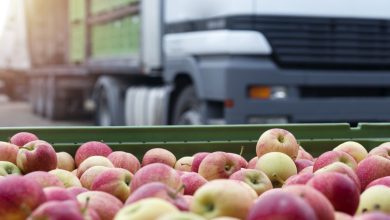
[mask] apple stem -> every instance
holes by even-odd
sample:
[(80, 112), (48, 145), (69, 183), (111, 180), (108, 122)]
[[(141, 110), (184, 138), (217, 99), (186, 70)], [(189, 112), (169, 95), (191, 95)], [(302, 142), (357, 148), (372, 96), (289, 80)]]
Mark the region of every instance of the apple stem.
[(281, 186), (284, 185), (285, 181), (278, 175), (275, 173), (272, 175), (281, 185)]
[(90, 197), (87, 197), (86, 200), (86, 202), (83, 208), (82, 207), (82, 211), (84, 214), (87, 210), (90, 202)]
[(238, 155), (242, 156), (243, 152), (244, 152), (245, 146), (241, 146), (240, 154)]
[(174, 196), (175, 198), (180, 192), (181, 191), (185, 188), (185, 185), (183, 184), (175, 191)]

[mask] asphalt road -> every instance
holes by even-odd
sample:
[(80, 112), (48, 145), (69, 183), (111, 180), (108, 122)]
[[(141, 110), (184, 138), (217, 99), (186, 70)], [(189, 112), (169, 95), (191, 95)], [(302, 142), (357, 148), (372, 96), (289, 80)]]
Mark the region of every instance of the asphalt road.
[(0, 127), (30, 127), (35, 126), (33, 127), (48, 126), (75, 126), (88, 125), (92, 125), (92, 122), (88, 121), (52, 121), (33, 114), (30, 107), (28, 103), (22, 102), (9, 102), (6, 96), (0, 96)]

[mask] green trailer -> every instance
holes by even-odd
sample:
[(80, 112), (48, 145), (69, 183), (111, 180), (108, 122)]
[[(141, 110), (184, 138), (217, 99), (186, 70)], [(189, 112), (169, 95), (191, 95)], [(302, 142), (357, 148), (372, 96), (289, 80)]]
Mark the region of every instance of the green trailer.
[(369, 150), (377, 146), (382, 143), (390, 141), (390, 124), (386, 123), (362, 123), (357, 127), (350, 127), (349, 124), (338, 123), (336, 124), (297, 124), (275, 125), (242, 125), (220, 126), (175, 126), (141, 127), (77, 127), (3, 128), (0, 129), (0, 140), (7, 141), (14, 134), (20, 131), (27, 131), (37, 134), (40, 138), (49, 142), (56, 148), (56, 151), (65, 151), (74, 154), (77, 148), (83, 143), (89, 141), (101, 141), (106, 143), (115, 151), (120, 150), (130, 152), (140, 158), (149, 149), (155, 147), (161, 147), (170, 150), (178, 157), (186, 156), (203, 151), (209, 152), (214, 151), (222, 151), (239, 153), (243, 145), (245, 147), (243, 155), (246, 159), (250, 159), (256, 155), (255, 148), (259, 136), (265, 131), (271, 128), (283, 128), (288, 130), (293, 133), (303, 147), (315, 157), (326, 151), (331, 150), (338, 145), (346, 141), (355, 141), (360, 143)]

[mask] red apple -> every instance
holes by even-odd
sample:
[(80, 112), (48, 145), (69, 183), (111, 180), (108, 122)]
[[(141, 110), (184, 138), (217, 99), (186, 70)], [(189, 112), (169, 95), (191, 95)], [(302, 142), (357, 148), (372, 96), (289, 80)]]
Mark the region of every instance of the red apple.
[(120, 151), (116, 151), (107, 156), (109, 157), (108, 158), (112, 163), (115, 167), (125, 169), (129, 171), (133, 174), (139, 170), (141, 166), (141, 165), (138, 159), (132, 154), (127, 152)]
[(356, 173), (347, 165), (343, 163), (339, 162), (335, 162), (335, 163), (330, 164), (318, 170), (313, 174), (316, 174), (330, 172), (337, 172), (343, 174), (344, 174), (353, 180), (360, 192), (361, 188), (361, 186), (360, 181)]
[(158, 182), (152, 182), (144, 185), (139, 188), (129, 196), (129, 197), (126, 201), (125, 205), (133, 204), (134, 203), (140, 200), (148, 198), (159, 198), (167, 201), (172, 204), (180, 210), (185, 211), (189, 210), (188, 204), (186, 200), (181, 193), (181, 189), (180, 188), (176, 189), (174, 189), (162, 183)]
[(149, 150), (144, 154), (144, 156), (142, 160), (142, 166), (145, 166), (154, 163), (160, 163), (165, 164), (173, 168), (176, 162), (176, 158), (174, 154), (167, 150), (162, 148), (154, 148)]
[(53, 147), (49, 143), (42, 141), (38, 140), (34, 141), (28, 143), (19, 149), (17, 157), (17, 166), (21, 169), (23, 173), (27, 173), (35, 171), (49, 171), (57, 168), (57, 158), (56, 153)]
[(390, 159), (390, 142), (386, 142), (374, 148), (369, 152), (369, 156), (372, 155), (376, 155), (384, 157), (388, 159)]
[(197, 153), (193, 155), (193, 161), (192, 166), (191, 168), (192, 172), (198, 172), (199, 168), (200, 165), (203, 160), (206, 156), (210, 154), (209, 152), (199, 152), (201, 153)]
[(289, 220), (293, 220), (297, 219), (302, 220), (312, 220), (317, 219), (316, 214), (312, 207), (303, 199), (296, 195), (292, 193), (286, 192), (280, 189), (274, 189), (266, 192), (261, 195), (252, 207), (248, 216), (246, 219), (249, 220), (273, 220), (278, 219)]
[(181, 171), (191, 172), (192, 168), (191, 169), (193, 158), (194, 157), (190, 157), (186, 156), (187, 157), (183, 157), (178, 160), (177, 161), (174, 167), (176, 170)]
[(38, 137), (34, 134), (27, 132), (21, 132), (14, 134), (10, 139), (10, 143), (18, 146), (21, 147), (28, 143), (32, 141), (38, 140)]
[(353, 217), (351, 215), (341, 212), (337, 212), (336, 210), (335, 215), (335, 220), (353, 220)]
[(342, 151), (349, 154), (350, 155), (354, 158), (357, 163), (358, 163), (365, 158), (368, 154), (367, 150), (359, 143), (352, 141), (348, 141), (339, 145), (335, 148), (332, 150), (337, 151)]
[(130, 193), (130, 183), (133, 176), (128, 170), (120, 168), (111, 168), (104, 171), (97, 176), (94, 180), (91, 186), (91, 190), (100, 191), (106, 192), (118, 198), (124, 203), (128, 197)]
[(316, 175), (306, 184), (313, 187), (319, 191), (327, 197), (334, 207), (336, 211), (341, 211), (353, 215), (357, 209), (359, 204), (359, 200), (360, 192), (353, 180), (345, 175), (335, 172), (331, 172), (327, 173), (322, 173)]
[(143, 167), (137, 172), (134, 175), (130, 186), (131, 192), (135, 192), (139, 187), (147, 183), (154, 182), (161, 182), (175, 189), (179, 188), (182, 184), (181, 180), (180, 179), (180, 175), (171, 167), (165, 164), (159, 163), (154, 163)]
[(31, 216), (27, 219), (30, 220), (48, 219), (53, 220), (64, 220), (68, 219), (75, 220), (84, 220), (84, 217), (81, 208), (77, 202), (78, 201), (51, 201), (43, 204), (31, 214)]
[(83, 174), (85, 171), (94, 166), (104, 166), (110, 168), (114, 168), (114, 166), (108, 158), (101, 156), (91, 156), (84, 160), (79, 166), (77, 170), (77, 176), (80, 178)]
[(360, 215), (355, 216), (353, 219), (354, 220), (390, 220), (390, 215), (388, 214), (383, 213), (378, 211), (375, 212), (367, 213)]
[(119, 213), (115, 216), (115, 220), (132, 220), (130, 219), (139, 220), (155, 220), (159, 217), (169, 213), (176, 213), (180, 211), (177, 208), (168, 202), (162, 199), (156, 198), (148, 198), (141, 200), (134, 203), (126, 206), (118, 212)]
[(67, 188), (67, 191), (71, 193), (72, 195), (76, 196), (84, 192), (87, 192), (88, 190), (88, 189), (81, 187), (74, 186), (72, 187)]
[(60, 169), (56, 169), (49, 172), (49, 173), (54, 175), (58, 177), (64, 185), (67, 188), (77, 186), (75, 187), (80, 187), (82, 186), (78, 178), (70, 172), (65, 170)]
[(367, 189), (373, 186), (379, 185), (383, 185), (389, 187), (390, 187), (390, 176), (386, 176), (386, 177), (379, 178), (369, 183), (366, 188)]
[(60, 152), (56, 154), (57, 156), (57, 168), (69, 171), (73, 171), (75, 168), (75, 163), (73, 158), (69, 153), (65, 152)]
[(241, 168), (247, 168), (248, 164), (248, 163), (245, 158), (238, 154), (233, 153), (229, 153), (227, 154), (234, 158), (234, 160), (237, 160)]
[(294, 160), (295, 160), (298, 154), (299, 146), (296, 139), (293, 134), (286, 130), (277, 128), (273, 128), (266, 131), (261, 135), (257, 143), (256, 147), (256, 151), (258, 158), (267, 153), (274, 152), (279, 152), (284, 153), (289, 156)]
[(255, 157), (253, 157), (248, 163), (247, 169), (255, 169), (258, 158), (257, 156)]
[(193, 195), (196, 191), (196, 190), (202, 186), (206, 183), (207, 183), (207, 180), (197, 173), (193, 172), (184, 172), (180, 177), (181, 180), (185, 187), (184, 190), (184, 194), (187, 195)]
[(336, 162), (340, 162), (344, 163), (350, 167), (355, 171), (357, 167), (357, 163), (353, 157), (346, 153), (342, 151), (329, 151), (320, 155), (316, 161), (314, 162), (313, 169), (314, 172), (321, 168), (326, 166), (332, 163)]
[(86, 170), (80, 178), (81, 185), (87, 189), (91, 189), (92, 184), (96, 177), (103, 172), (111, 168), (103, 166), (93, 166)]
[(314, 162), (314, 160), (313, 156), (309, 153), (301, 146), (299, 146), (298, 154), (296, 160), (304, 159), (309, 160)]
[(19, 147), (13, 144), (5, 142), (0, 142), (0, 161), (6, 161), (10, 162), (14, 164), (16, 164), (16, 160), (19, 148)]
[(75, 195), (69, 191), (65, 188), (53, 186), (51, 187), (47, 187), (42, 190), (44, 191), (47, 201), (61, 201), (72, 200), (77, 201), (76, 199), (76, 195)]
[(294, 161), (297, 168), (298, 173), (303, 170), (303, 169), (307, 167), (315, 165), (314, 164), (314, 162), (310, 160), (304, 159), (298, 159)]
[(259, 170), (253, 169), (240, 169), (240, 170), (231, 175), (229, 179), (241, 181), (247, 184), (254, 190), (255, 190), (258, 195), (260, 195), (266, 191), (267, 191), (273, 188), (272, 184), (270, 180), (265, 173)]
[(361, 185), (362, 190), (364, 190), (369, 183), (375, 180), (386, 176), (390, 176), (390, 160), (384, 157), (376, 155), (371, 155), (366, 158), (359, 163), (356, 173), (359, 178)]
[(309, 173), (314, 173), (313, 170), (313, 166), (309, 166), (303, 169), (299, 172), (300, 174)]
[(316, 214), (318, 220), (331, 220), (335, 219), (334, 217), (334, 213), (335, 211), (332, 205), (326, 197), (320, 192), (313, 188), (309, 186), (303, 185), (291, 185), (293, 186), (288, 186), (282, 189), (285, 191), (296, 195), (302, 198), (312, 207)]
[(300, 173), (289, 177), (285, 182), (283, 186), (284, 187), (291, 185), (304, 185), (315, 175), (312, 173)]
[(37, 208), (40, 204), (44, 203), (46, 199), (43, 191), (39, 184), (29, 179), (19, 176), (8, 176), (0, 180), (0, 215), (2, 220), (22, 220), (27, 218), (30, 212)]
[(216, 179), (229, 178), (229, 176), (240, 169), (241, 167), (239, 160), (236, 159), (238, 158), (233, 157), (227, 153), (218, 151), (220, 152), (215, 152), (208, 155), (203, 159), (199, 167), (198, 173), (202, 176), (208, 181)]
[(64, 187), (64, 185), (60, 179), (55, 175), (47, 172), (39, 171), (35, 171), (25, 175), (25, 178), (30, 179), (35, 181), (43, 188), (47, 187), (52, 186)]
[(75, 157), (76, 166), (78, 167), (83, 161), (89, 157), (94, 156), (100, 156), (107, 157), (112, 151), (112, 149), (107, 145), (101, 142), (94, 141), (90, 141), (83, 144), (78, 148), (76, 152)]
[(88, 207), (93, 210), (96, 211), (101, 220), (110, 220), (114, 219), (114, 217), (123, 206), (123, 204), (120, 200), (113, 196), (107, 193), (98, 191), (88, 191), (90, 192), (85, 192), (78, 195), (77, 198), (78, 202), (80, 203), (81, 207), (85, 207), (88, 202)]

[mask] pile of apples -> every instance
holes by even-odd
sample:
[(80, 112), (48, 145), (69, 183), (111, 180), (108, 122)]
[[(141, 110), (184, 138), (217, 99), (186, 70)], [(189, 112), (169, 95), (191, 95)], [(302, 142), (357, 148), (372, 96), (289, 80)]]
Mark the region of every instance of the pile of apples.
[(65, 152), (56, 152), (52, 145), (27, 132), (16, 133), (8, 142), (0, 142), (0, 220), (7, 220), (161, 220), (233, 220), (237, 219), (260, 220), (292, 219), (305, 220), (345, 220), (350, 219), (363, 220), (390, 219), (390, 142), (384, 143), (368, 152), (360, 143), (349, 141), (315, 158), (301, 147), (292, 133), (284, 129), (272, 128), (260, 135), (253, 158), (249, 162), (239, 154), (224, 152), (201, 152), (178, 159), (170, 151), (160, 148), (153, 148), (146, 152), (141, 161), (130, 152), (114, 151), (105, 143), (93, 141), (82, 144), (73, 156)]

